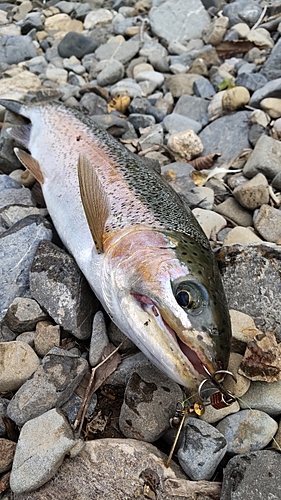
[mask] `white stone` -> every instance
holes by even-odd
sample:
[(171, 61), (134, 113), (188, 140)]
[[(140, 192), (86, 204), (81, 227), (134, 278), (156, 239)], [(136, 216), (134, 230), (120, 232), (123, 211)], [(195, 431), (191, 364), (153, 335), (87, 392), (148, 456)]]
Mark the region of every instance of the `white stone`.
[(39, 90), (41, 86), (41, 82), (39, 78), (34, 74), (26, 70), (10, 78), (6, 78), (0, 79), (0, 92), (1, 98), (23, 101), (25, 96), (30, 90), (35, 92)]
[(88, 30), (88, 29), (92, 29), (98, 24), (105, 24), (111, 22), (113, 18), (113, 15), (111, 11), (107, 9), (97, 9), (99, 10), (94, 10), (88, 13), (85, 18), (84, 23), (84, 28)]

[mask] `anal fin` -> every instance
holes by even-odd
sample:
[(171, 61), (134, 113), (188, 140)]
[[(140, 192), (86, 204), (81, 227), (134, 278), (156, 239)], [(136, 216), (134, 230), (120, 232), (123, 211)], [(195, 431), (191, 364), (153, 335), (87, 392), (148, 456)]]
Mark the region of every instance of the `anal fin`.
[(81, 198), (87, 220), (96, 248), (100, 254), (103, 250), (103, 238), (106, 222), (110, 214), (110, 207), (108, 197), (94, 167), (85, 154), (80, 154), (78, 162), (78, 175)]
[(19, 160), (32, 174), (41, 185), (44, 183), (44, 178), (38, 161), (26, 152), (18, 148), (14, 148), (14, 151), (16, 155)]

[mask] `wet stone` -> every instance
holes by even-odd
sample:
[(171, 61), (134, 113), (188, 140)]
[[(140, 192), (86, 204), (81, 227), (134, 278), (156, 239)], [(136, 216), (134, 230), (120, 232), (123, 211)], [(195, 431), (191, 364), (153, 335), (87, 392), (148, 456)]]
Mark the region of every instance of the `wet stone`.
[(42, 242), (37, 249), (30, 272), (30, 287), (32, 295), (54, 320), (58, 324), (78, 338), (87, 338), (90, 336), (93, 316), (98, 306), (97, 300), (77, 265), (72, 257), (51, 243), (47, 242)]
[(179, 450), (178, 451), (178, 459), (181, 466), (188, 476), (193, 480), (206, 480), (211, 479), (218, 465), (224, 456), (227, 450), (227, 445), (226, 440), (223, 435), (211, 425), (198, 419), (188, 417), (185, 421), (184, 429)]
[[(258, 245), (231, 245), (223, 247), (217, 252), (216, 257), (218, 261), (222, 276), (225, 291), (230, 309), (235, 309), (251, 316), (254, 320), (257, 328), (262, 331), (270, 331), (276, 335), (278, 341), (280, 342), (281, 338), (281, 330), (279, 306), (280, 283), (279, 276), (281, 265), (281, 251), (279, 246), (274, 246), (266, 244)], [(268, 388), (273, 384), (267, 384)]]
[(169, 421), (174, 413), (176, 404), (182, 397), (182, 391), (178, 385), (152, 366), (139, 369), (132, 374), (128, 381), (125, 391), (123, 404), (121, 410), (119, 421), (119, 425), (122, 432), (126, 437), (138, 439), (150, 442), (156, 441), (169, 427)]
[(277, 422), (264, 412), (257, 410), (243, 410), (239, 412), (225, 417), (222, 421), (217, 424), (216, 429), (224, 435), (227, 442), (227, 450), (229, 454), (246, 453), (259, 450), (265, 447), (272, 439), (278, 428)]
[(62, 406), (71, 396), (86, 372), (88, 368), (88, 362), (78, 356), (58, 348), (54, 348), (42, 359), (42, 365), (37, 369), (32, 378), (26, 381), (17, 392), (8, 405), (8, 416), (18, 425), (22, 425), (29, 420), (34, 418), (44, 413), (52, 408)]
[(25, 332), (29, 330), (33, 330), (38, 322), (44, 320), (48, 317), (46, 313), (42, 310), (38, 303), (34, 300), (29, 298), (16, 297), (8, 309), (7, 313), (5, 317), (5, 322), (9, 328), (13, 331), (17, 333)]
[(257, 488), (259, 496), (265, 500), (277, 500), (281, 495), (280, 475), (281, 457), (280, 453), (269, 450), (263, 450), (233, 457), (228, 463), (224, 471), (221, 496), (221, 500), (242, 500), (247, 498), (247, 500), (257, 500)]
[(44, 484), (56, 473), (64, 458), (74, 446), (75, 442), (72, 430), (64, 415), (58, 409), (54, 409), (26, 423), (22, 428), (17, 446), (10, 478), (10, 484), (11, 488), (14, 493), (22, 493), (27, 491), (31, 491), (38, 488)]
[(93, 39), (82, 34), (74, 32), (68, 32), (60, 42), (58, 45), (58, 52), (61, 57), (68, 58), (74, 55), (79, 59), (81, 59), (87, 54), (91, 54), (96, 50), (98, 46), (97, 42)]

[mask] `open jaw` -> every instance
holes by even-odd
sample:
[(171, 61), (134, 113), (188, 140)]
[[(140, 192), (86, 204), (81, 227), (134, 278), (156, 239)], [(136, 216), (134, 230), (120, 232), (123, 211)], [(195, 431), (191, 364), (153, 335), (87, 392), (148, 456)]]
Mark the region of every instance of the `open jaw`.
[(157, 306), (148, 296), (140, 294), (132, 293), (131, 295), (136, 299), (141, 306), (143, 310), (152, 315), (152, 314), (157, 318), (157, 322), (169, 333), (178, 347), (184, 355), (192, 365), (195, 371), (200, 375), (206, 376), (205, 364), (199, 357), (196, 351), (183, 342), (179, 337), (175, 331), (163, 318)]

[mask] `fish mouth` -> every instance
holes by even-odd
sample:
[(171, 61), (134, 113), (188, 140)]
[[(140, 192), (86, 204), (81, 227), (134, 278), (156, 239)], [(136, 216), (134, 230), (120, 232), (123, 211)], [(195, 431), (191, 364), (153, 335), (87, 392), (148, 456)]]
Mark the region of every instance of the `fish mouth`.
[(136, 299), (143, 309), (149, 314), (155, 316), (158, 322), (163, 329), (168, 332), (173, 339), (174, 342), (189, 362), (200, 377), (202, 376), (206, 377), (206, 371), (205, 366), (207, 366), (206, 360), (202, 361), (196, 351), (181, 340), (177, 333), (163, 318), (157, 306), (148, 296), (140, 294), (134, 293), (130, 294)]

